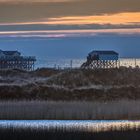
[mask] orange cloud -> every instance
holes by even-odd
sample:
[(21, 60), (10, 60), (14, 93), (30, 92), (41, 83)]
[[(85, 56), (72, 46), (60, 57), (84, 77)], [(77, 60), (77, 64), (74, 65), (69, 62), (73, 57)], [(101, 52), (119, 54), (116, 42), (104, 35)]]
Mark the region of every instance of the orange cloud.
[(91, 16), (84, 16), (72, 17), (68, 17), (52, 18), (48, 19), (48, 22), (44, 22), (44, 23), (54, 25), (62, 25), (60, 24), (69, 25), (74, 25), (78, 24), (76, 25), (91, 24), (116, 24), (114, 25), (119, 24), (125, 24), (130, 25), (136, 23), (140, 23), (140, 12), (134, 12), (130, 13), (121, 13), (108, 15), (108, 14), (103, 15)]
[[(80, 18), (78, 17), (85, 18), (82, 22), (89, 22), (93, 23), (95, 21), (91, 18), (96, 18), (96, 15), (99, 15), (100, 18), (95, 19), (100, 21), (101, 16), (102, 14), (104, 19), (105, 14), (112, 14), (134, 12), (140, 12), (140, 0), (0, 0), (0, 23), (30, 22), (41, 22), (41, 19), (45, 19), (46, 17), (46, 21), (42, 21), (44, 22), (48, 21), (48, 17), (51, 21), (51, 18), (57, 18), (62, 17), (66, 18), (67, 17), (75, 17)], [(75, 21), (70, 21), (68, 22), (72, 22), (73, 25)], [(79, 22), (79, 23), (83, 24), (80, 22)], [(59, 22), (61, 25), (60, 21)]]
[(126, 13), (110, 14), (99, 15), (91, 16), (82, 16), (66, 17), (52, 18), (42, 19), (38, 19), (38, 21), (26, 22), (10, 23), (1, 23), (0, 25), (23, 25), (34, 24), (38, 24), (55, 25), (79, 25), (96, 24), (104, 25), (108, 24), (115, 25), (121, 25), (119, 24), (126, 25), (140, 25), (140, 12), (130, 12)]

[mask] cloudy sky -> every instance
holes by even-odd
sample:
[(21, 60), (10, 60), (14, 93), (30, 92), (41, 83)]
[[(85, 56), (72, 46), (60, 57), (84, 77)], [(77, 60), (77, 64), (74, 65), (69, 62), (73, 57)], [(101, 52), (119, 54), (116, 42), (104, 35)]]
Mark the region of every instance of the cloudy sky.
[[(42, 46), (49, 52), (53, 45), (53, 52), (56, 45), (60, 43), (60, 46), (64, 46), (69, 50), (66, 46), (68, 46), (67, 44), (75, 45), (75, 39), (79, 40), (79, 44), (76, 44), (82, 47), (76, 51), (78, 52), (81, 49), (84, 56), (85, 54), (83, 52), (87, 53), (90, 50), (96, 48), (97, 50), (99, 46), (100, 49), (114, 49), (119, 50), (123, 57), (124, 53), (126, 49), (127, 55), (140, 57), (137, 53), (140, 47), (140, 0), (0, 0), (0, 45), (3, 49), (3, 46), (7, 46), (12, 45), (16, 48), (16, 44), (19, 40), (23, 39), (36, 38), (42, 39)], [(50, 39), (54, 44), (50, 43), (50, 44), (49, 49), (45, 48), (44, 41)], [(134, 55), (130, 54), (130, 44), (134, 46)], [(100, 39), (99, 38), (106, 39), (106, 44), (101, 44)], [(119, 40), (123, 44), (119, 44), (118, 48), (114, 47)], [(14, 43), (12, 44), (5, 41), (7, 39), (14, 42)], [(31, 46), (31, 43), (26, 42), (25, 46)], [(112, 37), (116, 38), (116, 42), (111, 40)], [(84, 46), (83, 37), (87, 41)], [(23, 46), (22, 42), (17, 45)], [(73, 51), (71, 51), (71, 56), (73, 56)], [(58, 43), (58, 39), (62, 41)], [(100, 46), (105, 46), (105, 48)], [(91, 47), (87, 47), (88, 46), (93, 46)], [(89, 48), (86, 50), (86, 47)], [(12, 40), (16, 40), (15, 42)], [(73, 47), (70, 48), (74, 49)]]
[(99, 26), (106, 28), (120, 28), (120, 26), (128, 29), (135, 28), (140, 26), (140, 1), (138, 0), (83, 0), (0, 0), (0, 25), (38, 25), (43, 26), (41, 25), (46, 25), (46, 29), (50, 26), (69, 26), (70, 29), (74, 28), (70, 26), (83, 26), (82, 29), (85, 29), (87, 25), (89, 27), (87, 28), (96, 29), (98, 25)]

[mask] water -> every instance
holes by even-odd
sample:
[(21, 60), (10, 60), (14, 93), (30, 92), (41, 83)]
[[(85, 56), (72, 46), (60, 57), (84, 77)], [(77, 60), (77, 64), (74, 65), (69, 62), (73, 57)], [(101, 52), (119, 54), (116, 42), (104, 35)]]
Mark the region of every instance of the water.
[(87, 140), (94, 140), (92, 139), (99, 140), (130, 140), (134, 139), (135, 140), (139, 140), (140, 138), (140, 121), (87, 121), (75, 121), (59, 121), (61, 120), (53, 121), (44, 121), (38, 120), (34, 121), (17, 121), (11, 120), (13, 121), (0, 121), (0, 140), (28, 140), (32, 140), (30, 139), (37, 140)]
[[(59, 68), (63, 69), (68, 68), (79, 68), (85, 61), (86, 63), (86, 59), (78, 58), (80, 59), (49, 59), (45, 58), (47, 59), (37, 59), (36, 66), (36, 68), (46, 67), (49, 68), (57, 68), (55, 69)], [(121, 58), (120, 61), (120, 66), (131, 67), (139, 66), (140, 68), (140, 59), (126, 58)]]
[(112, 130), (131, 129), (136, 129), (140, 128), (140, 121), (128, 121), (124, 120), (120, 121), (121, 120), (115, 121), (108, 121), (110, 120), (102, 121), (98, 121), (86, 120), (88, 121), (74, 120), (69, 121), (63, 120), (65, 121), (59, 120), (24, 120), (20, 121), (13, 120), (9, 121), (5, 120), (1, 120), (0, 123), (0, 128), (22, 128), (39, 129), (50, 129), (54, 128), (54, 130), (57, 126), (57, 129), (65, 128), (67, 130), (78, 130), (90, 132), (95, 132)]
[(78, 68), (87, 60), (85, 59), (38, 59), (38, 60), (36, 64), (37, 69), (39, 67), (40, 68), (41, 67), (56, 68), (62, 68), (62, 69), (74, 67), (72, 68)]

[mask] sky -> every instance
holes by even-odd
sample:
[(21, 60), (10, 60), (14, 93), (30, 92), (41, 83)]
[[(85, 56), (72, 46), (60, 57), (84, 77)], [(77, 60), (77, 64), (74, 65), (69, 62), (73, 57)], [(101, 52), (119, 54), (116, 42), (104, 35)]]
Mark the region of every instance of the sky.
[(121, 57), (140, 57), (140, 37), (140, 0), (0, 0), (0, 49), (9, 50), (15, 49), (20, 51), (28, 55), (35, 55), (43, 58), (47, 57), (66, 58), (81, 58), (85, 57), (90, 51), (95, 50), (113, 50), (118, 51)]

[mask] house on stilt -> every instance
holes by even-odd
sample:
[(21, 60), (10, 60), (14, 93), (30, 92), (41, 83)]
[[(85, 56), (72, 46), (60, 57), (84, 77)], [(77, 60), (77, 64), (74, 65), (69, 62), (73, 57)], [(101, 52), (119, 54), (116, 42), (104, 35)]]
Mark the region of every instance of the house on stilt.
[(87, 61), (86, 62), (82, 64), (81, 68), (92, 68), (90, 69), (99, 68), (116, 68), (118, 65), (119, 54), (117, 52), (113, 51), (93, 51), (89, 53), (87, 57)]
[(0, 69), (18, 69), (25, 70), (29, 71), (34, 70), (34, 67), (36, 59), (35, 56), (22, 56), (20, 52), (16, 51), (4, 51), (0, 50)]

